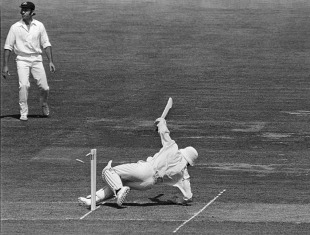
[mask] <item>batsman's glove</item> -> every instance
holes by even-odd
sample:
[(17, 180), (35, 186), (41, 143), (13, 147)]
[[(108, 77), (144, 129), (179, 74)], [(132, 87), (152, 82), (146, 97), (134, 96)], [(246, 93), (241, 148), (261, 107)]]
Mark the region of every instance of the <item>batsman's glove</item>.
[(166, 120), (165, 119), (160, 117), (161, 118), (157, 118), (154, 123), (156, 126), (157, 126), (163, 123), (164, 124), (166, 124)]
[(156, 133), (158, 131), (158, 127), (162, 125), (166, 125), (166, 120), (165, 119), (160, 117), (161, 118), (157, 118), (154, 123), (156, 130), (155, 128)]
[(155, 126), (157, 127), (163, 124), (166, 125), (166, 120), (163, 118), (157, 118), (154, 123)]

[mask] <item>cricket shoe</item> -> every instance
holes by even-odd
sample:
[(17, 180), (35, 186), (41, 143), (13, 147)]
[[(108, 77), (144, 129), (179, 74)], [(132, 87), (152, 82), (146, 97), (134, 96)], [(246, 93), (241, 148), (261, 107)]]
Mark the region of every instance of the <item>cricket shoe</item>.
[(89, 207), (91, 206), (91, 198), (90, 197), (84, 198), (86, 197), (79, 197), (78, 200), (80, 206), (84, 206), (88, 208)]
[(131, 189), (127, 186), (122, 187), (118, 192), (117, 195), (117, 204), (118, 206), (122, 206), (123, 202), (124, 202), (126, 197), (130, 190)]
[(21, 115), (20, 118), (21, 121), (28, 121), (27, 115)]
[(50, 107), (46, 104), (44, 105), (42, 105), (42, 112), (44, 117), (48, 117), (50, 113), (49, 108)]
[[(80, 206), (84, 206), (88, 208), (91, 207), (91, 195), (87, 196), (86, 198), (84, 197), (79, 197), (78, 200)], [(98, 206), (102, 204), (103, 204), (104, 200), (98, 199), (97, 195), (96, 197), (96, 206)]]

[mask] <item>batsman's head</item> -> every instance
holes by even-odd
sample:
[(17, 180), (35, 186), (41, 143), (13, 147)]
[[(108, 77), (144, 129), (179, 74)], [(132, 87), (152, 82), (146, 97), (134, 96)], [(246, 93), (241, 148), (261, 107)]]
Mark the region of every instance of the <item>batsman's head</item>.
[(190, 146), (183, 149), (180, 149), (181, 154), (182, 154), (187, 161), (191, 166), (195, 166), (194, 165), (195, 160), (198, 158), (198, 153), (196, 149)]

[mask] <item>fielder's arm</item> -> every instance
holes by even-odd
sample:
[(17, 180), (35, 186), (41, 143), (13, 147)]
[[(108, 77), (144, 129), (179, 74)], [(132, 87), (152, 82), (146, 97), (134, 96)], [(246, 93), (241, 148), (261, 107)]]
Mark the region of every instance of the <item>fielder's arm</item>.
[(9, 74), (10, 75), (8, 66), (8, 62), (10, 57), (11, 51), (7, 49), (4, 49), (3, 60), (3, 64), (2, 75), (5, 80)]
[(56, 69), (55, 68), (54, 64), (53, 63), (53, 59), (52, 50), (51, 46), (49, 46), (45, 48), (45, 52), (47, 57), (49, 61), (49, 64), (50, 72), (54, 73)]

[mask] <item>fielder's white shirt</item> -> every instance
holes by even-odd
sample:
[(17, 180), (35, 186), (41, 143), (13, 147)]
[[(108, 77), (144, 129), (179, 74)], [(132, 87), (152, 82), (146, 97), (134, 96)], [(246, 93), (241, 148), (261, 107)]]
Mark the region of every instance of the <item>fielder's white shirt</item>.
[(29, 56), (42, 54), (42, 47), (45, 48), (51, 45), (46, 31), (44, 25), (40, 21), (33, 19), (30, 25), (29, 31), (27, 26), (23, 20), (21, 20), (12, 25), (7, 36), (5, 44), (3, 49), (13, 50), (17, 56)]

